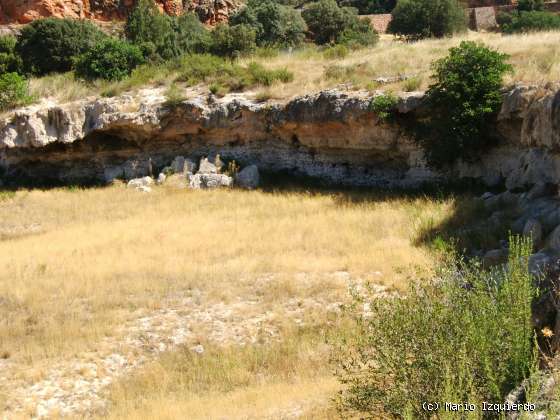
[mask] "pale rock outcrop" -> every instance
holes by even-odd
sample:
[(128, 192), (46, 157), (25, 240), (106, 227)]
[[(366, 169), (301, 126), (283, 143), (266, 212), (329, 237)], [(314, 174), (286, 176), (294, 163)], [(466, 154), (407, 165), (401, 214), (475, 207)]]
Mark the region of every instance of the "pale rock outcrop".
[(208, 161), (208, 158), (202, 158), (200, 162), (199, 167), (198, 174), (217, 174), (218, 172), (216, 166)]
[(231, 187), (233, 184), (233, 179), (227, 175), (214, 173), (197, 173), (190, 178), (189, 186), (193, 189), (210, 189), (222, 187)]
[(251, 165), (244, 168), (239, 172), (235, 178), (235, 182), (236, 186), (243, 188), (250, 189), (254, 189), (258, 187), (260, 182), (260, 176), (258, 168), (256, 165)]
[[(162, 88), (148, 89), (114, 98), (88, 99), (63, 105), (47, 102), (18, 110), (0, 120), (0, 167), (7, 183), (50, 179), (68, 182), (103, 181), (108, 182), (117, 177), (128, 179), (149, 174), (143, 168), (150, 158), (154, 168), (161, 168), (178, 156), (190, 156), (197, 159), (219, 153), (226, 161), (233, 160), (242, 165), (254, 162), (262, 170), (321, 178), (332, 184), (392, 187), (413, 186), (445, 179), (475, 178), (491, 185), (505, 184), (512, 192), (524, 190), (536, 184), (560, 185), (560, 88), (551, 84), (545, 87), (518, 86), (504, 93), (504, 101), (496, 129), (503, 141), (481, 154), (479, 162), (460, 162), (447, 173), (437, 173), (426, 167), (422, 151), (399, 123), (403, 117), (410, 123), (418, 113), (425, 112), (420, 93), (401, 94), (395, 118), (391, 123), (380, 121), (370, 109), (371, 94), (364, 92), (344, 92), (330, 90), (277, 103), (257, 103), (241, 94), (232, 94), (208, 102), (207, 96), (201, 94), (174, 107), (165, 106), (165, 96)], [(485, 200), (489, 205), (498, 206), (511, 203), (506, 193)], [(549, 220), (539, 220), (545, 229), (558, 218), (551, 212)], [(127, 169), (125, 162), (137, 162)]]

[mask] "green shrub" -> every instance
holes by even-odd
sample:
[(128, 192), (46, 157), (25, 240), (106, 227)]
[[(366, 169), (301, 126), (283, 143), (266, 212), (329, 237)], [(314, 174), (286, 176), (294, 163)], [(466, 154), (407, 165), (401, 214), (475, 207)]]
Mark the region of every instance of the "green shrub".
[(306, 26), (299, 12), (290, 7), (279, 4), (271, 0), (249, 0), (246, 5), (232, 16), (229, 23), (233, 26), (242, 24), (247, 25), (253, 28), (256, 34), (256, 43), (260, 46), (269, 46), (274, 45), (284, 47), (298, 46), (302, 43), (305, 37)]
[(370, 21), (367, 19), (359, 19), (343, 31), (340, 35), (337, 40), (338, 43), (346, 45), (352, 48), (356, 48), (375, 45), (379, 41), (379, 36), (375, 30), (371, 27)]
[(23, 69), (26, 74), (43, 75), (55, 72), (65, 72), (71, 70), (75, 58), (84, 53), (106, 37), (95, 25), (87, 21), (68, 19), (47, 18), (33, 21), (23, 28), (16, 44), (16, 50), (23, 62)]
[(107, 38), (92, 48), (84, 54), (78, 57), (75, 64), (75, 71), (77, 76), (88, 80), (101, 79), (117, 81), (129, 76), (136, 67), (144, 62), (144, 58), (140, 49), (136, 46), (120, 40), (112, 38)]
[(285, 68), (278, 69), (274, 70), (269, 70), (257, 63), (253, 62), (248, 65), (247, 69), (252, 79), (253, 83), (262, 85), (266, 86), (270, 86), (277, 82), (286, 83), (293, 81), (294, 75)]
[(337, 44), (339, 45), (330, 46), (324, 50), (323, 55), (325, 58), (330, 60), (337, 59), (342, 59), (348, 56), (349, 54), (349, 50), (347, 46), (342, 44)]
[(6, 73), (19, 72), (21, 71), (22, 63), (21, 59), (15, 50), (16, 44), (16, 38), (9, 36), (0, 36), (0, 75)]
[(177, 49), (183, 54), (201, 53), (208, 52), (212, 44), (212, 39), (211, 32), (205, 28), (198, 18), (194, 13), (186, 13), (178, 17), (171, 18), (174, 31), (174, 35), (176, 38)]
[(542, 11), (544, 7), (544, 3), (543, 0), (519, 0), (517, 4), (517, 10), (520, 11)]
[(218, 87), (223, 94), (229, 91), (240, 91), (258, 85), (270, 86), (275, 83), (287, 83), (293, 80), (293, 74), (284, 68), (268, 70), (258, 63), (251, 63), (246, 67), (241, 66), (228, 60), (212, 55), (205, 54), (203, 55), (190, 55), (181, 58), (177, 69), (180, 75), (178, 80), (185, 82), (189, 85), (194, 85), (200, 83), (204, 83)]
[(171, 107), (177, 106), (181, 103), (186, 100), (186, 96), (184, 90), (181, 89), (176, 83), (172, 83), (166, 90), (165, 95), (166, 101), (164, 102), (164, 106)]
[(380, 120), (387, 120), (395, 109), (398, 103), (398, 99), (392, 92), (388, 92), (381, 95), (375, 96), (370, 103), (369, 107), (372, 112), (376, 113)]
[(28, 92), (28, 88), (27, 81), (22, 77), (16, 73), (6, 73), (0, 76), (0, 111), (4, 111), (13, 108), (30, 103), (31, 98)]
[(540, 11), (523, 11), (518, 13), (513, 13), (508, 16), (500, 16), (499, 21), (501, 30), (505, 33), (517, 33), (556, 30), (560, 28), (560, 16), (552, 13)]
[(394, 8), (396, 4), (396, 0), (338, 0), (339, 6), (346, 6), (356, 8), (360, 14), (369, 14), (390, 13)]
[(418, 137), (425, 151), (429, 163), (434, 166), (441, 167), (454, 162), (458, 158), (469, 160), (474, 158), (493, 141), (492, 126), (502, 101), (501, 89), (503, 76), (507, 72), (512, 71), (512, 67), (507, 62), (508, 56), (471, 41), (464, 41), (457, 47), (451, 48), (448, 56), (436, 61), (433, 65), (435, 83), (431, 85), (427, 93), (429, 103), (432, 108), (431, 117), (424, 126), (425, 130)]
[(254, 30), (251, 26), (243, 24), (231, 26), (225, 24), (221, 24), (216, 27), (212, 33), (212, 41), (211, 52), (216, 55), (232, 57), (237, 57), (250, 54), (256, 49), (256, 34)]
[[(509, 265), (490, 272), (483, 271), (475, 264), (451, 263), (441, 271), (437, 281), (412, 285), (405, 298), (365, 298), (356, 294), (354, 304), (347, 309), (355, 321), (356, 330), (341, 342), (337, 360), (339, 369), (338, 375), (345, 388), (339, 395), (339, 407), (345, 417), (363, 418), (363, 414), (386, 418), (430, 418), (430, 413), (423, 411), (422, 402), (461, 402), (478, 404), (479, 410), (483, 401), (502, 404), (508, 392), (521, 383), (537, 365), (530, 306), (537, 293), (526, 263), (532, 247), (529, 240), (511, 238)], [(443, 418), (468, 418), (467, 413), (463, 412), (457, 415)], [(478, 410), (473, 418), (483, 418)]]
[(355, 42), (359, 44), (366, 45), (374, 44), (377, 40), (377, 35), (367, 20), (360, 20), (355, 9), (344, 7), (339, 7), (335, 0), (321, 0), (311, 4), (301, 13), (304, 19), (313, 36), (314, 41), (318, 44), (345, 42)]
[(457, 0), (400, 0), (392, 13), (392, 19), (388, 27), (388, 32), (412, 40), (430, 37), (442, 37), (466, 30), (466, 17), (463, 9)]

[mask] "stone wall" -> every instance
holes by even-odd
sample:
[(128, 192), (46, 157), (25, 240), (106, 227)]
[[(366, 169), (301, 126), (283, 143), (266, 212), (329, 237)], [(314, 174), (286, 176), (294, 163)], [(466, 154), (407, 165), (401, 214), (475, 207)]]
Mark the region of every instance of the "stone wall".
[(386, 33), (389, 24), (392, 18), (391, 14), (374, 14), (368, 15), (361, 16), (369, 19), (374, 29), (379, 33)]

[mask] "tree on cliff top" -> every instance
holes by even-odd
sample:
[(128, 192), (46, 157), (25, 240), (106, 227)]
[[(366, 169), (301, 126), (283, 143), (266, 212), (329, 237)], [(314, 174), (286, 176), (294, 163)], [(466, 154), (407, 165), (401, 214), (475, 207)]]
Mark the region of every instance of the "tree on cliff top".
[(87, 21), (81, 21), (70, 19), (47, 18), (34, 21), (23, 28), (16, 44), (16, 51), (23, 61), (23, 69), (26, 74), (43, 75), (55, 72), (65, 72), (72, 69), (74, 59), (88, 50), (107, 36), (94, 25)]
[(413, 40), (431, 37), (442, 37), (466, 30), (466, 18), (464, 10), (457, 0), (399, 0), (395, 8), (392, 12), (392, 19), (388, 27), (388, 32)]
[(210, 35), (194, 14), (186, 14), (179, 17), (172, 17), (161, 13), (152, 0), (138, 0), (137, 4), (128, 17), (125, 27), (125, 34), (128, 40), (139, 46), (150, 59), (170, 59), (186, 53), (204, 52), (208, 50), (210, 43)]

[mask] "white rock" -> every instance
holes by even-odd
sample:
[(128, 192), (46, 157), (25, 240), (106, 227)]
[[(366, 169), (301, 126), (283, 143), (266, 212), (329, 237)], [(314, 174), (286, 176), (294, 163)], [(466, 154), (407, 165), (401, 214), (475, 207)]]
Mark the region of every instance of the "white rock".
[(157, 181), (158, 184), (162, 184), (164, 183), (166, 179), (166, 176), (163, 172), (159, 174)]
[(151, 177), (147, 176), (146, 177), (138, 178), (133, 179), (128, 182), (127, 187), (130, 188), (146, 187), (153, 184), (154, 180)]
[(191, 350), (196, 353), (199, 354), (203, 354), (204, 352), (204, 347), (201, 344), (191, 347)]
[(195, 189), (209, 189), (221, 187), (228, 187), (232, 186), (233, 182), (232, 178), (226, 175), (213, 173), (198, 173), (190, 177), (189, 184), (190, 188)]
[(217, 169), (215, 165), (209, 162), (207, 158), (202, 158), (204, 159), (201, 159), (199, 167), (198, 174), (217, 174)]
[(152, 191), (151, 187), (147, 186), (140, 186), (136, 188), (136, 190), (142, 192), (146, 193), (150, 193)]
[(242, 188), (250, 189), (254, 189), (258, 187), (260, 182), (260, 176), (258, 168), (256, 165), (251, 165), (246, 167), (237, 174), (236, 179), (236, 185)]

